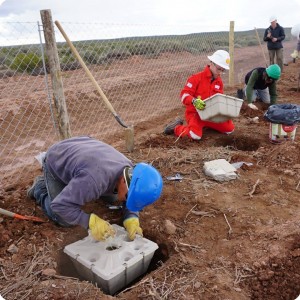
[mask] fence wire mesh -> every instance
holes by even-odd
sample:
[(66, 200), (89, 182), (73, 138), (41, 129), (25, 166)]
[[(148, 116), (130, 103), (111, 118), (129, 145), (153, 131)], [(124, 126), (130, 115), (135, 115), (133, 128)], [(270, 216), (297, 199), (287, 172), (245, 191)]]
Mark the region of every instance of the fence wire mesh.
[[(182, 106), (178, 96), (188, 76), (201, 70), (208, 62), (207, 56), (219, 49), (228, 50), (228, 32), (198, 33), (179, 35), (163, 35), (159, 26), (149, 25), (85, 24), (62, 23), (63, 27), (90, 71), (117, 113), (126, 124), (134, 126), (144, 121), (150, 122), (155, 117)], [(28, 175), (36, 167), (34, 156), (48, 148), (52, 143), (59, 140), (53, 104), (53, 92), (49, 72), (42, 26), (37, 23), (10, 23), (0, 24), (2, 34), (0, 38), (0, 138), (1, 156), (0, 161), (1, 179)], [(109, 137), (118, 132), (120, 126), (105, 105), (93, 84), (73, 54), (56, 27), (55, 32), (64, 90), (72, 135), (88, 135), (109, 142)], [(244, 36), (236, 35), (235, 44), (238, 50), (244, 46), (258, 45), (254, 31), (250, 31)], [(239, 59), (235, 65), (235, 82), (241, 82), (246, 71), (243, 66), (243, 59)], [(257, 66), (265, 64), (262, 55), (257, 61)], [(223, 78), (224, 83), (228, 85), (228, 73)], [(163, 129), (164, 124), (153, 124), (154, 128), (160, 125)]]

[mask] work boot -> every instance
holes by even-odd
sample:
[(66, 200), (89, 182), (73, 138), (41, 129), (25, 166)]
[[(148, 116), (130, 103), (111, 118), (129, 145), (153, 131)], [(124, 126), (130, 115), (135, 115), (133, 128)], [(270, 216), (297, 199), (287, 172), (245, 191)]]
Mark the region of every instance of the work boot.
[(164, 134), (169, 135), (173, 134), (174, 132), (175, 127), (179, 125), (183, 125), (183, 120), (180, 118), (178, 116), (175, 120), (167, 125), (164, 130)]
[(238, 89), (237, 92), (237, 98), (242, 99), (244, 99), (244, 93), (243, 89)]
[(37, 184), (38, 183), (42, 181), (44, 181), (44, 176), (40, 175), (36, 177), (33, 182), (32, 186), (27, 189), (27, 197), (34, 200), (35, 199), (34, 195), (34, 191)]

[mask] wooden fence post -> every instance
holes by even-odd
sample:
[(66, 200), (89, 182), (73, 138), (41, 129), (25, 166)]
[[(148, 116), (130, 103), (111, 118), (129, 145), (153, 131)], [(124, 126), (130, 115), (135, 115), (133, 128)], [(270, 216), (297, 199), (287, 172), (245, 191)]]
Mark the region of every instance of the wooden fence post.
[(53, 23), (52, 20), (51, 10), (41, 10), (40, 12), (42, 21), (45, 41), (46, 48), (46, 52), (48, 59), (52, 84), (54, 101), (57, 117), (58, 126), (61, 139), (65, 139), (71, 137), (71, 133), (68, 114), (64, 95), (62, 79), (60, 66), (56, 43)]
[(229, 40), (229, 48), (230, 62), (229, 79), (229, 86), (233, 86), (234, 84), (234, 21), (230, 21), (230, 25)]

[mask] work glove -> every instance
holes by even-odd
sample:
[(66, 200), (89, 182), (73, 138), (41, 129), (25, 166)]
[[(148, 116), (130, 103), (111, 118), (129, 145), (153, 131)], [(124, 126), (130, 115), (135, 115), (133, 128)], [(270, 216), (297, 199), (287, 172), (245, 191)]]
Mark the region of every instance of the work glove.
[(258, 110), (257, 106), (256, 106), (252, 103), (248, 103), (248, 107), (249, 107), (254, 110)]
[(194, 98), (192, 101), (192, 103), (196, 109), (201, 110), (202, 110), (206, 107), (206, 103), (202, 100), (200, 96), (197, 97), (199, 98)]
[(136, 234), (143, 236), (143, 232), (141, 227), (140, 226), (139, 222), (139, 218), (133, 217), (126, 219), (123, 222), (123, 224), (126, 230), (127, 230), (128, 236), (130, 240), (134, 240), (136, 236)]
[(89, 223), (89, 229), (91, 230), (91, 234), (94, 239), (98, 241), (103, 241), (110, 237), (114, 237), (116, 233), (113, 227), (106, 221), (100, 218), (96, 215), (92, 213), (90, 216)]

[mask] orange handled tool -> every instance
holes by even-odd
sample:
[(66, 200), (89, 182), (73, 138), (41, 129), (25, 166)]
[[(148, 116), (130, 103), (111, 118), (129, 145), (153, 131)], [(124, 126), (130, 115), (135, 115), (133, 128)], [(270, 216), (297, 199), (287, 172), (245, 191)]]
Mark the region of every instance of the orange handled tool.
[(46, 222), (46, 221), (38, 217), (32, 216), (25, 216), (14, 213), (1, 208), (0, 209), (0, 214), (1, 214), (11, 217), (21, 220), (28, 220), (41, 223)]

